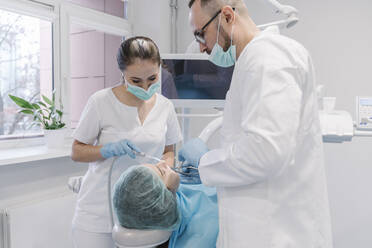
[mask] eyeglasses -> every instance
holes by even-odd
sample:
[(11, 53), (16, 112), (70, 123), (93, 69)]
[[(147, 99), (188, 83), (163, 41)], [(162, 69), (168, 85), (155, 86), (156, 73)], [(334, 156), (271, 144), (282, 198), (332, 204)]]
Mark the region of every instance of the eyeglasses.
[(221, 10), (219, 10), (204, 26), (200, 29), (199, 30), (195, 30), (194, 35), (197, 42), (204, 44), (206, 44), (206, 42), (204, 38), (204, 36), (205, 28), (218, 16), (221, 12)]
[[(206, 44), (206, 42), (204, 38), (204, 35), (206, 27), (220, 14), (222, 10), (219, 10), (204, 26), (200, 29), (199, 30), (195, 30), (194, 35), (196, 41), (202, 44)], [(231, 8), (233, 9), (234, 12), (235, 10), (235, 8)]]

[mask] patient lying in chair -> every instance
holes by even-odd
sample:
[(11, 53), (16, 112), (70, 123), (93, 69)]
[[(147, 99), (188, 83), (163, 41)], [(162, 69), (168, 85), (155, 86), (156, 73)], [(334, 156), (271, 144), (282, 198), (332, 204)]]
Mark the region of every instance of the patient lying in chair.
[(163, 162), (155, 166), (150, 164), (134, 166), (126, 170), (115, 184), (113, 199), (113, 206), (119, 222), (124, 228), (141, 229), (154, 229), (173, 230), (169, 243), (169, 247), (195, 247), (196, 243), (200, 247), (215, 247), (218, 231), (218, 213), (216, 191), (214, 188), (205, 187), (203, 184), (192, 185), (180, 183), (180, 177)]

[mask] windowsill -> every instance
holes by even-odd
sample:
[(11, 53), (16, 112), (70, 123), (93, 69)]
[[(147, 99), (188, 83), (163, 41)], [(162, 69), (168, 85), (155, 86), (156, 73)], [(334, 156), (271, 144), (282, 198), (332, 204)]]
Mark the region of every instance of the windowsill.
[(70, 156), (71, 152), (71, 146), (72, 142), (70, 140), (66, 140), (63, 148), (57, 149), (48, 149), (46, 145), (38, 145), (26, 147), (22, 147), (7, 149), (1, 149), (0, 166), (4, 166), (14, 164), (30, 162), (56, 158), (66, 157)]

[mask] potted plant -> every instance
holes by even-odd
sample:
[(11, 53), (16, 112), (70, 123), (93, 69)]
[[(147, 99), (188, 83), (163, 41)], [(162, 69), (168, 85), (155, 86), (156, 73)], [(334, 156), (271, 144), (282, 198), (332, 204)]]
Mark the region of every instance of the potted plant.
[(61, 109), (56, 109), (55, 98), (55, 92), (53, 90), (52, 99), (50, 99), (44, 95), (41, 95), (43, 101), (30, 102), (22, 98), (9, 94), (9, 96), (21, 109), (17, 112), (33, 116), (33, 124), (41, 125), (44, 131), (44, 134), (48, 148), (59, 148), (63, 147), (64, 143), (65, 131), (66, 131), (65, 124), (62, 120), (63, 112), (63, 107), (61, 104)]

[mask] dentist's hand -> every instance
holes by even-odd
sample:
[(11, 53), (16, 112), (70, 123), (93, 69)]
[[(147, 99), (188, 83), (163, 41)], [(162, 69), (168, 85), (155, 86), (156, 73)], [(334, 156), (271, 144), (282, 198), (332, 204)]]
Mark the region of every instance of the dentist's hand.
[(187, 168), (189, 166), (193, 166), (189, 164), (184, 164), (182, 168), (182, 172), (187, 173), (190, 175), (180, 174), (180, 180), (182, 184), (200, 184), (202, 183), (198, 171), (197, 171), (193, 169)]
[(209, 151), (209, 150), (205, 143), (199, 138), (194, 138), (184, 144), (184, 145), (179, 152), (178, 157), (179, 162), (187, 161), (187, 164), (191, 165), (198, 168), (200, 159), (205, 153)]
[(139, 148), (138, 148), (131, 142), (128, 140), (124, 139), (117, 142), (105, 144), (100, 150), (102, 157), (106, 159), (111, 157), (118, 156), (122, 156), (127, 155), (133, 159), (136, 157), (134, 151), (139, 152), (140, 152)]

